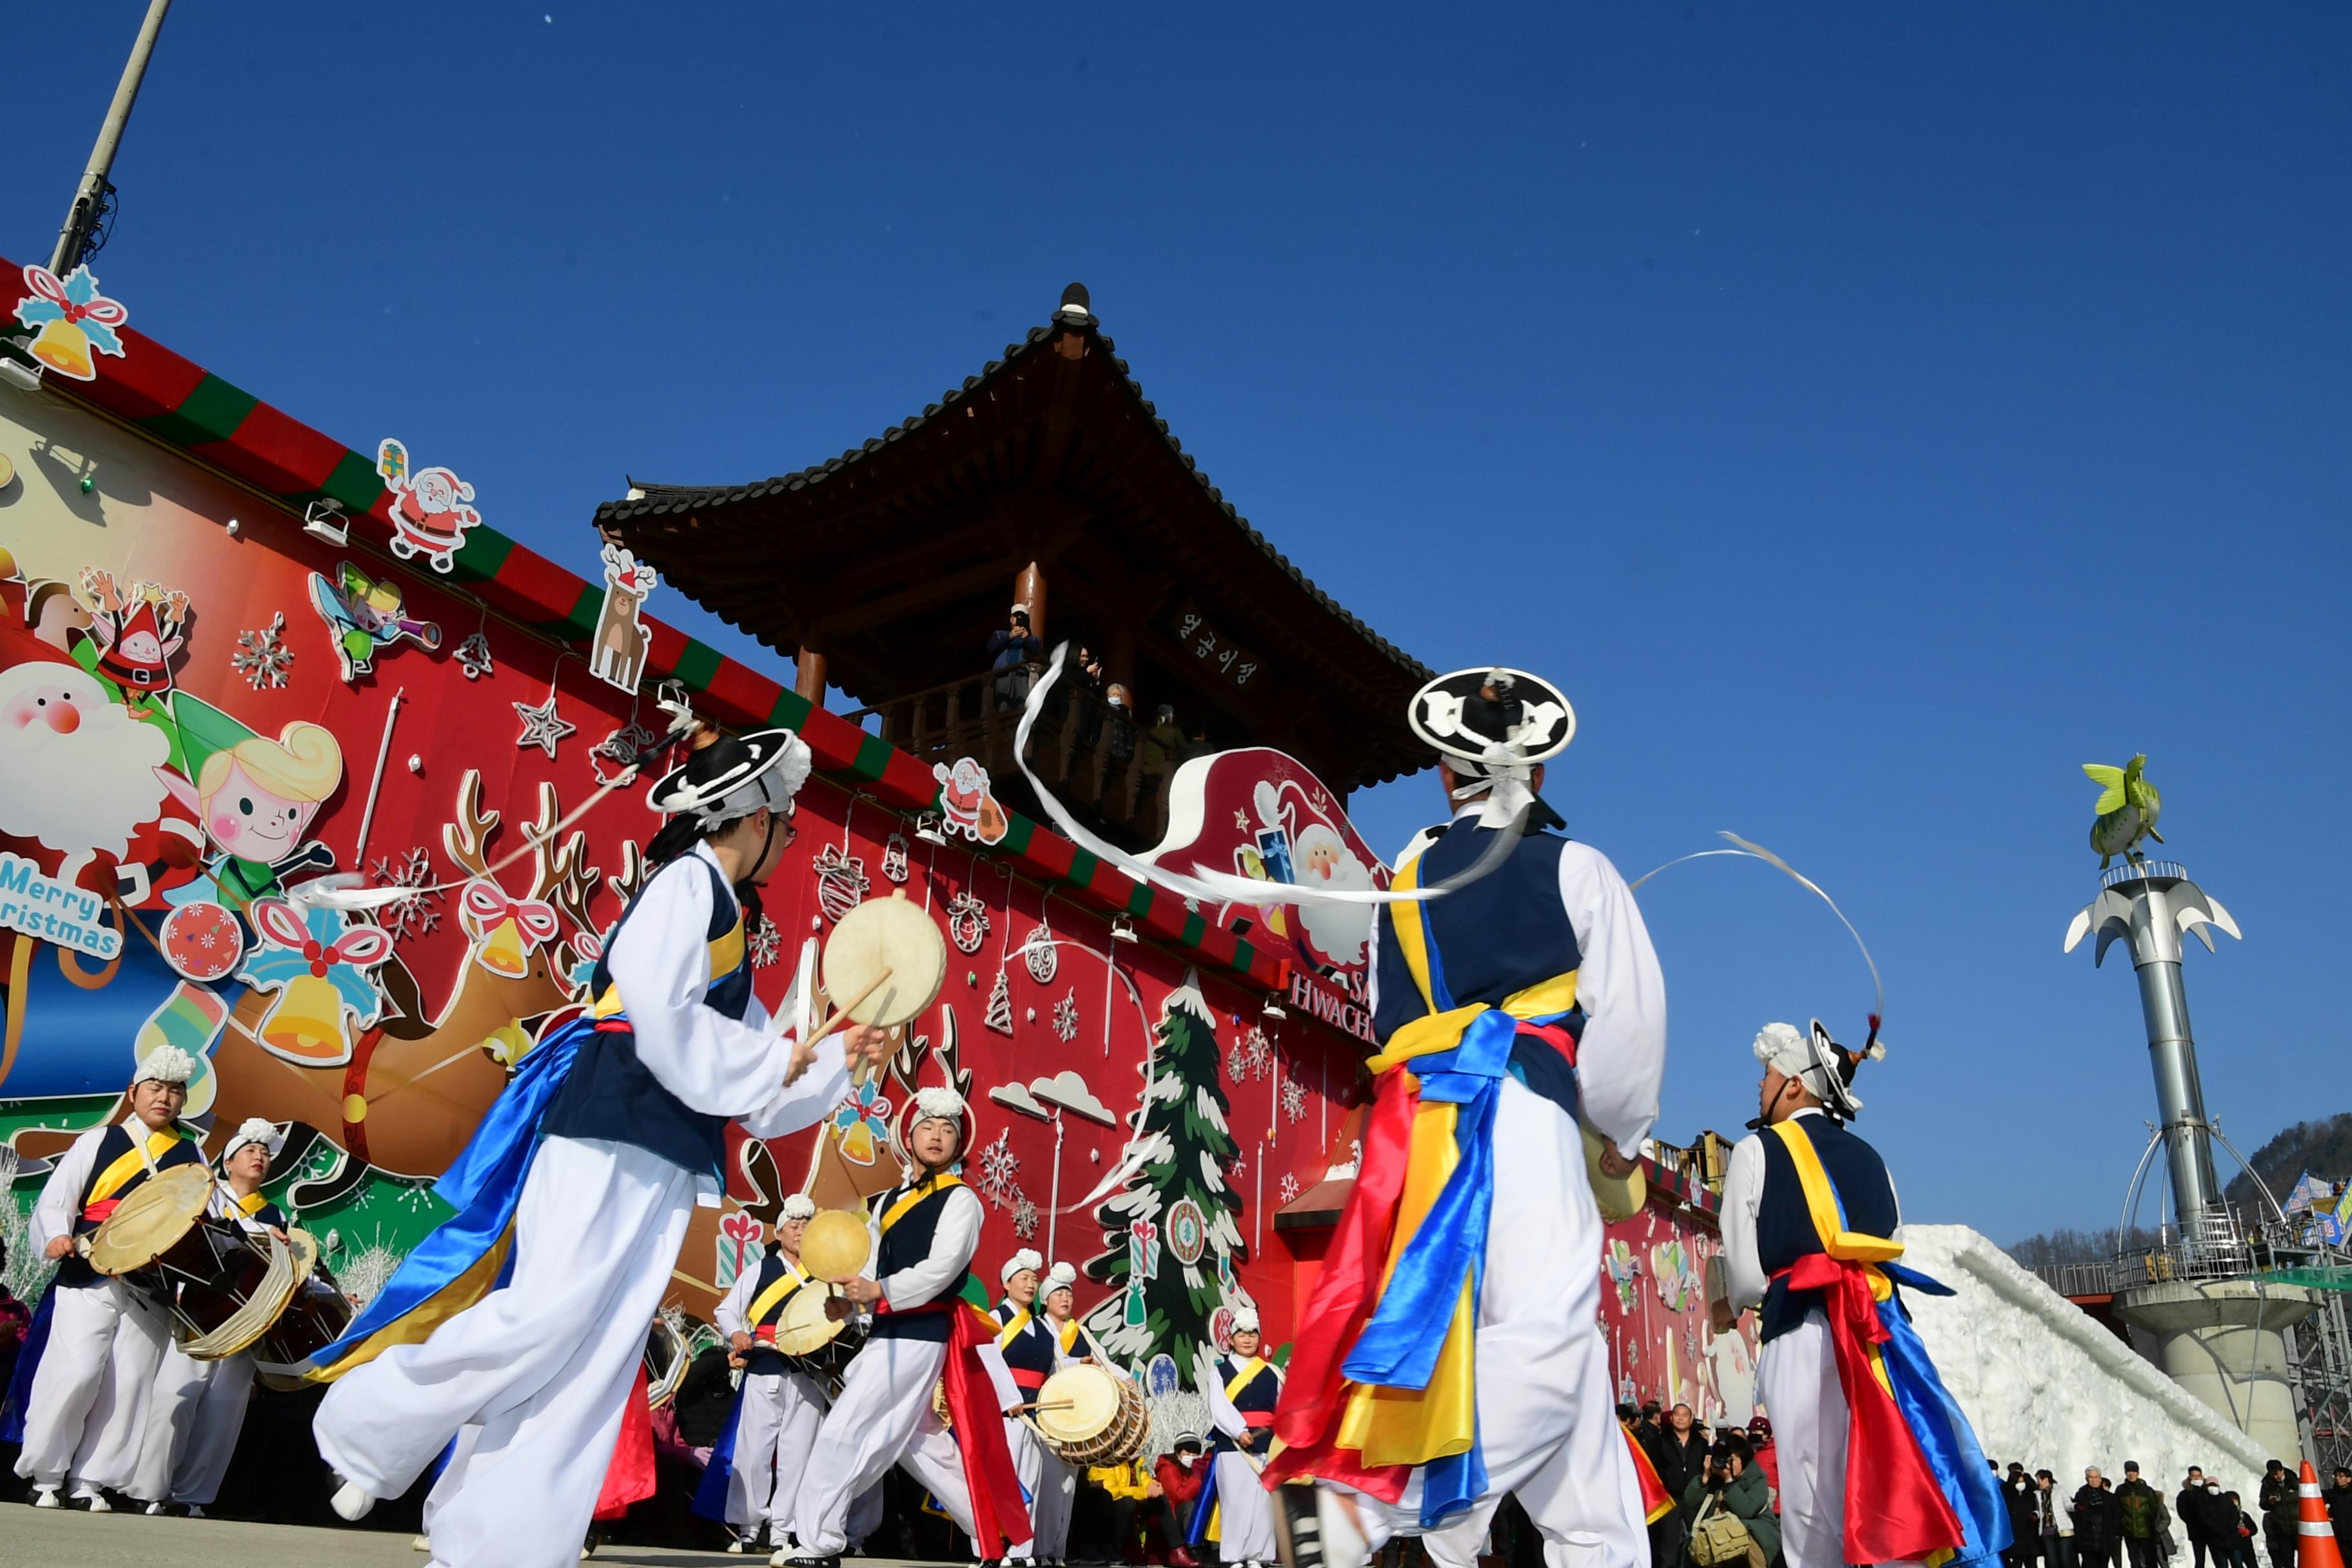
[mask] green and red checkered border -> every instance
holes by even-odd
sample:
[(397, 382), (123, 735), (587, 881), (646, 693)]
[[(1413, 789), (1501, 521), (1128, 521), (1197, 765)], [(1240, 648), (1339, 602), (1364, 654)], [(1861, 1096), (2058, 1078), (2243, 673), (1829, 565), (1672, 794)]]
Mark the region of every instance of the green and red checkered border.
[[(106, 411), (167, 446), (177, 447), (299, 512), (318, 499), (339, 500), (354, 535), (381, 549), (389, 546), (391, 498), (372, 459), (299, 422), (128, 326), (122, 357), (99, 356), (94, 382), (47, 375), (47, 387)], [(698, 711), (734, 726), (788, 725), (811, 745), (818, 766), (896, 810), (919, 811), (936, 806), (940, 786), (926, 765), (772, 679), (658, 621), (645, 617), (650, 641), (646, 679), (677, 679), (695, 694)], [(1031, 819), (1012, 814), (1010, 833), (993, 850), (1035, 883), (1061, 889), (1108, 914), (1126, 914), (1143, 933), (1274, 992), (1287, 984), (1287, 966), (1187, 909), (1180, 898), (1135, 880)], [(446, 580), (467, 586), (495, 609), (584, 653), (605, 591), (486, 525), (470, 531)], [(24, 296), (21, 266), (0, 258), (0, 278), (18, 280), (0, 318), (13, 327), (14, 304)]]

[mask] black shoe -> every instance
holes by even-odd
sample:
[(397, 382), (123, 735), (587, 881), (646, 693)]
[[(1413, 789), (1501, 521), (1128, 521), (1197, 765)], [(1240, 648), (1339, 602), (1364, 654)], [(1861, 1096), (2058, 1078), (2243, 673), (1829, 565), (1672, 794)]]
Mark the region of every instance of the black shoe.
[(1288, 1484), (1275, 1487), (1273, 1519), (1282, 1568), (1325, 1568), (1315, 1488), (1310, 1485)]
[(795, 1555), (786, 1560), (788, 1568), (840, 1568), (842, 1559), (838, 1553), (818, 1555), (814, 1554)]

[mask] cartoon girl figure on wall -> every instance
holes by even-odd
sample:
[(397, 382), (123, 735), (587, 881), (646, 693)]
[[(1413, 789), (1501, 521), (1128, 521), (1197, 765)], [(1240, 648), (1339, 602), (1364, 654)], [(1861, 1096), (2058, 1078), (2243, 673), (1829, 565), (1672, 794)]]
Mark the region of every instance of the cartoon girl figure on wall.
[(207, 875), (174, 891), (173, 902), (218, 901), (243, 914), (253, 900), (280, 891), (280, 877), (302, 866), (332, 867), (334, 856), (323, 846), (302, 842), (322, 803), (339, 787), (343, 773), (341, 748), (333, 734), (321, 725), (297, 720), (287, 724), (276, 741), (251, 732), (210, 752), (197, 768), (194, 786), (183, 778), (166, 776), (167, 788), (194, 812), (207, 845), (218, 853), (207, 857)]

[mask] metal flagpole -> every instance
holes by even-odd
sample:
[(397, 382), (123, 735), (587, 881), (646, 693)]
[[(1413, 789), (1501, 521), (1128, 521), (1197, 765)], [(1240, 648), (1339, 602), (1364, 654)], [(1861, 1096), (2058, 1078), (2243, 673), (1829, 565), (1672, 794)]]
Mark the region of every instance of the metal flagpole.
[(96, 248), (90, 242), (103, 218), (112, 189), (109, 174), (171, 0), (152, 0), (125, 67), (58, 239), (49, 270), (63, 277)]

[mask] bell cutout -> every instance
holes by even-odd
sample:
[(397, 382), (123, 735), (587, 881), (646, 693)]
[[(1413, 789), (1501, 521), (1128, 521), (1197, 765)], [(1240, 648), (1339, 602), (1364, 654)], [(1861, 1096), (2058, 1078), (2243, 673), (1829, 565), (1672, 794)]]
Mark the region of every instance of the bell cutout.
[(861, 1119), (845, 1131), (840, 1146), (843, 1158), (854, 1163), (867, 1165), (874, 1163), (876, 1152), (875, 1141), (867, 1122)]
[(60, 319), (48, 321), (30, 346), (29, 352), (35, 359), (65, 375), (82, 380), (94, 380), (95, 370), (87, 336), (76, 323)]
[(508, 978), (521, 978), (528, 973), (528, 962), (519, 922), (510, 917), (502, 921), (483, 938), (475, 954), (477, 963), (491, 973)]
[(258, 1032), (260, 1042), (277, 1055), (304, 1065), (341, 1065), (349, 1060), (352, 1049), (343, 1032), (344, 1000), (335, 985), (322, 977), (300, 973), (289, 981)]

